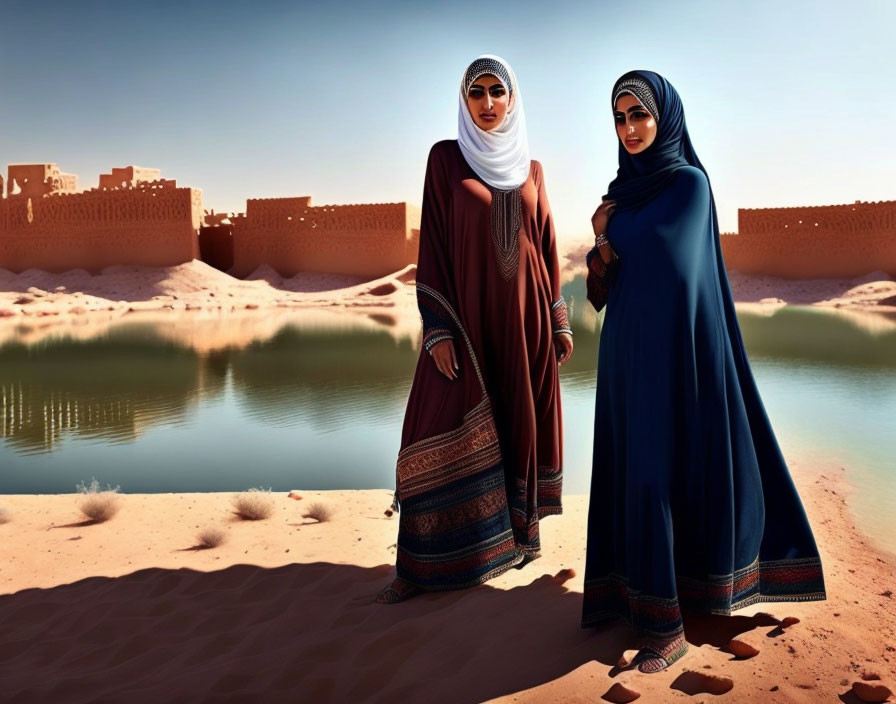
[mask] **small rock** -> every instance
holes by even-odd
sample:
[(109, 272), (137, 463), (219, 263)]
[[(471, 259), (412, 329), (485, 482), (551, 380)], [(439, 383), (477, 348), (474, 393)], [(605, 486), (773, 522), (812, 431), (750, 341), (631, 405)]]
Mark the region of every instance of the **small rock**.
[(860, 681), (855, 681), (852, 686), (852, 691), (861, 701), (871, 703), (877, 703), (886, 702), (892, 694), (891, 690), (887, 687), (883, 685), (873, 685)]
[(256, 309), (259, 307), (258, 304), (254, 303), (249, 303), (245, 304), (245, 309)]
[(863, 671), (861, 675), (862, 680), (867, 681), (876, 681), (881, 679), (878, 673), (875, 672)]
[(57, 292), (64, 292), (67, 290), (66, 287), (67, 286), (61, 285), (56, 287), (55, 287), (54, 291)]
[(771, 687), (769, 691), (773, 691), (772, 692), (780, 690), (778, 685), (773, 685), (775, 686)]
[(799, 618), (790, 616), (792, 617), (786, 617), (782, 620), (780, 624), (781, 628), (787, 628), (800, 622)]
[(384, 513), (384, 515), (388, 517), (392, 517), (394, 514), (393, 510), (391, 509), (387, 509)]
[(296, 500), (302, 500), (302, 496), (296, 492), (294, 491), (290, 491), (287, 497)]
[(25, 305), (33, 302), (34, 300), (33, 298), (26, 296), (19, 296), (13, 303), (16, 305)]
[(759, 654), (760, 651), (755, 647), (742, 641), (735, 639), (733, 639), (728, 643), (727, 650), (738, 658), (745, 659), (753, 657)]
[(617, 682), (603, 695), (602, 699), (617, 704), (623, 704), (637, 700), (641, 695), (637, 692)]
[(892, 590), (887, 589), (886, 591), (880, 593), (880, 596), (883, 596), (888, 598), (892, 598), (893, 593)]

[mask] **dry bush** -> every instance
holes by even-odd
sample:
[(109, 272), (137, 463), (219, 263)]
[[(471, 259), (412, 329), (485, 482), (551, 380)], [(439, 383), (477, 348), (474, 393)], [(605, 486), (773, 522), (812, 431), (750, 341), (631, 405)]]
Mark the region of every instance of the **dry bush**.
[(271, 489), (259, 488), (251, 488), (244, 492), (234, 495), (232, 501), (237, 515), (241, 518), (247, 520), (260, 520), (265, 519), (271, 516), (274, 510), (274, 502), (271, 495)]
[(328, 521), (332, 518), (333, 512), (331, 508), (323, 504), (317, 503), (312, 503), (307, 508), (303, 514), (303, 518), (309, 518), (321, 523)]
[(204, 529), (197, 534), (196, 538), (197, 542), (196, 547), (202, 549), (209, 549), (217, 547), (224, 543), (226, 539), (226, 533), (219, 527), (212, 526)]
[(8, 510), (0, 506), (0, 525), (8, 522), (12, 519)]
[(104, 490), (94, 477), (89, 484), (83, 483), (76, 486), (77, 491), (85, 496), (78, 507), (81, 513), (89, 520), (95, 523), (105, 522), (113, 517), (119, 509), (119, 486), (113, 487), (108, 485)]

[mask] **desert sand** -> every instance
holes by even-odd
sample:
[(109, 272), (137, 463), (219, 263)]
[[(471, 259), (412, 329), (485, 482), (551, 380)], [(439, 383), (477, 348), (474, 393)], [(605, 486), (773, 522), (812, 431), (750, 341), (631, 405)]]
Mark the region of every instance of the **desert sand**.
[(110, 266), (93, 276), (81, 268), (55, 274), (31, 268), (18, 274), (0, 268), (0, 322), (5, 318), (11, 322), (48, 323), (55, 319), (86, 317), (119, 318), (128, 314), (193, 311), (235, 312), (275, 308), (392, 309), (406, 305), (415, 306), (413, 283), (417, 266), (411, 265), (391, 275), (371, 281), (342, 275), (306, 272), (285, 279), (267, 265), (259, 266), (247, 279), (237, 279), (198, 260), (169, 267)]
[[(187, 263), (169, 267), (110, 266), (94, 276), (79, 268), (58, 274), (32, 269), (17, 274), (0, 268), (0, 340), (11, 326), (27, 325), (28, 330), (77, 325), (89, 329), (105, 321), (140, 318), (247, 313), (260, 310), (267, 316), (273, 309), (339, 311), (365, 315), (391, 325), (405, 318), (417, 319), (414, 285), (417, 267), (413, 264), (391, 275), (370, 281), (341, 275), (308, 272), (285, 278), (265, 264), (242, 281), (197, 260)], [(859, 279), (788, 280), (729, 273), (734, 298), (743, 310), (769, 314), (786, 305), (809, 305), (858, 314), (881, 313), (881, 320), (896, 320), (896, 283), (885, 272), (873, 272)], [(560, 260), (564, 282), (584, 273), (584, 256), (590, 244), (578, 242), (568, 245)]]
[[(90, 525), (78, 512), (79, 495), (0, 495), (7, 521), (0, 524), (0, 699), (25, 702), (156, 701), (451, 702), (598, 702), (618, 683), (639, 693), (646, 702), (857, 702), (852, 683), (896, 687), (896, 557), (878, 551), (854, 528), (848, 509), (848, 470), (790, 462), (822, 551), (829, 597), (826, 602), (757, 604), (727, 617), (686, 618), (690, 652), (667, 671), (649, 676), (615, 666), (636, 644), (630, 629), (620, 623), (600, 630), (579, 628), (588, 497), (565, 496), (565, 514), (543, 521), (544, 557), (469, 591), (427, 594), (389, 607), (372, 603), (376, 594), (393, 576), (397, 516), (387, 516), (390, 490), (314, 492), (274, 493), (275, 513), (264, 521), (245, 521), (234, 515), (229, 493), (121, 495), (119, 512), (108, 522)], [(225, 531), (225, 543), (212, 549), (197, 549), (197, 532), (213, 525)], [(332, 508), (332, 519), (321, 524), (301, 516), (312, 502)], [(754, 657), (738, 659), (728, 651), (733, 637), (759, 651)], [(788, 616), (800, 621), (782, 628)]]

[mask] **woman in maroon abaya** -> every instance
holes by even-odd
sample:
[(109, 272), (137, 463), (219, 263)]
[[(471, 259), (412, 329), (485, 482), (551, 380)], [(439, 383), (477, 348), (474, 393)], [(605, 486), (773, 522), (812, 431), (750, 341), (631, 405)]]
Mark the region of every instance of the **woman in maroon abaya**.
[(558, 365), (568, 359), (574, 346), (560, 287), (556, 239), (540, 163), (529, 160), (523, 104), (517, 80), (510, 66), (498, 57), (487, 55), (477, 58), (465, 71), (460, 90), (458, 139), (439, 142), (431, 149), (425, 177), (416, 290), (424, 328), (423, 344), (408, 402), (397, 465), (396, 505), (400, 508), (396, 578), (376, 600), (392, 604), (425, 590), (461, 589), (478, 584), (539, 555), (539, 518), (561, 512), (562, 434)]

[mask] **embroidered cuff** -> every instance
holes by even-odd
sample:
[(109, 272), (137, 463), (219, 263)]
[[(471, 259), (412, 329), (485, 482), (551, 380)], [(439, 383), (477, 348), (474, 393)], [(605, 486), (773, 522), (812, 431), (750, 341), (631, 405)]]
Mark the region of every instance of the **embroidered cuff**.
[(428, 353), (434, 345), (444, 340), (453, 340), (454, 336), (450, 330), (445, 328), (431, 328), (425, 332), (423, 339), (423, 345)]
[(566, 303), (562, 296), (551, 305), (552, 327), (553, 334), (567, 334), (571, 336), (573, 334), (568, 322), (568, 311)]
[(587, 271), (586, 282), (587, 298), (598, 312), (602, 309), (608, 300), (610, 288), (615, 278), (618, 266), (618, 258), (614, 255), (609, 264), (605, 262), (595, 246), (586, 256)]

